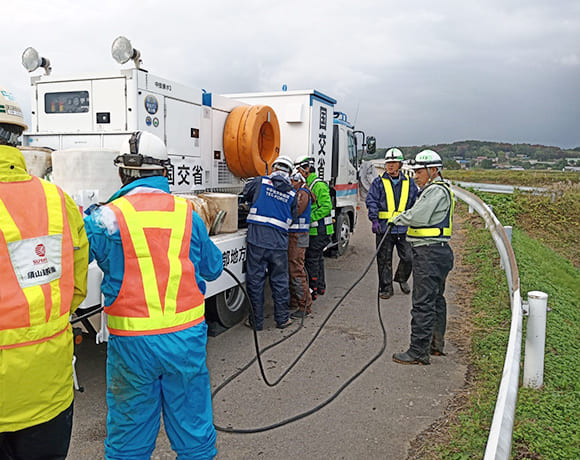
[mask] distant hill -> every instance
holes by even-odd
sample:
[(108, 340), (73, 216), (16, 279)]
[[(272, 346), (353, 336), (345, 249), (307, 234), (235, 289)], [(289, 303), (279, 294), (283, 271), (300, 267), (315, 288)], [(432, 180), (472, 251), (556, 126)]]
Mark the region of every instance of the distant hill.
[[(403, 151), (405, 158), (409, 159), (414, 157), (418, 152), (424, 149), (432, 149), (441, 155), (447, 167), (458, 169), (462, 167), (505, 168), (516, 167), (544, 169), (561, 169), (567, 166), (580, 166), (580, 146), (573, 149), (562, 149), (558, 147), (533, 144), (514, 144), (498, 142), (468, 140), (445, 144), (398, 147)], [(378, 148), (373, 156), (365, 156), (364, 159), (383, 159), (387, 148)]]

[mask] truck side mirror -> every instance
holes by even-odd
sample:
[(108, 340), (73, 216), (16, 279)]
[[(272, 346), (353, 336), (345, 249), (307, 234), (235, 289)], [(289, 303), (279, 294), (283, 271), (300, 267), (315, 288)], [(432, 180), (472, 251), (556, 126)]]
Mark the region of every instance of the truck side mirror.
[(376, 139), (374, 136), (371, 136), (367, 137), (367, 153), (372, 155), (373, 154), (376, 152)]

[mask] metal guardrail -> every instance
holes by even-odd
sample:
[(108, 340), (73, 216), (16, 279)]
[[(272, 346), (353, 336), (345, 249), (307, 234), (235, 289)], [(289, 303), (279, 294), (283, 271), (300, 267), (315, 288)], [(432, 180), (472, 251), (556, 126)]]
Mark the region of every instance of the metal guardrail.
[(550, 190), (541, 187), (521, 186), (515, 185), (497, 184), (479, 183), (459, 181), (451, 181), (461, 187), (466, 188), (471, 188), (475, 190), (486, 192), (494, 193), (513, 194), (515, 190), (518, 190), (535, 194), (539, 194), (550, 193)]
[(510, 332), (502, 376), (492, 422), (485, 451), (484, 460), (506, 460), (510, 459), (516, 402), (517, 402), (521, 353), (523, 313), (518, 269), (514, 253), (510, 242), (502, 225), (487, 205), (475, 195), (453, 184), (452, 188), (456, 196), (476, 211), (485, 221), (500, 255), (500, 259), (504, 268), (509, 288), (512, 314)]

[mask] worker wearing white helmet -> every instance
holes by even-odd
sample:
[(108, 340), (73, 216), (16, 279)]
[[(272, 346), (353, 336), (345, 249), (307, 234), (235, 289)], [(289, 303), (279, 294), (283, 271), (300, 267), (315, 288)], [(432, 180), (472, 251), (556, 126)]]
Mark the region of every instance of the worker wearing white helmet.
[(289, 242), (288, 253), (289, 275), (290, 301), (290, 309), (295, 310), (290, 316), (294, 318), (302, 318), (311, 314), (311, 308), (312, 300), (309, 287), (308, 276), (305, 267), (305, 252), (309, 245), (309, 235), (311, 215), (312, 197), (312, 193), (306, 185), (306, 179), (296, 170), (294, 170), (291, 179), (296, 192), (297, 212), (297, 216), (293, 221), (289, 229)]
[(305, 266), (308, 273), (312, 299), (315, 300), (320, 295), (324, 295), (326, 290), (324, 259), (323, 251), (329, 244), (334, 233), (334, 211), (328, 183), (318, 177), (315, 170), (314, 159), (307, 154), (296, 158), (295, 166), (305, 179), (307, 187), (311, 190), (313, 199), (311, 209), (310, 231), (309, 246), (306, 251), (305, 258)]
[(399, 364), (430, 364), (430, 355), (444, 356), (444, 338), (446, 326), (446, 302), (444, 296), (446, 278), (453, 265), (453, 253), (448, 243), (452, 233), (452, 224), (454, 208), (454, 196), (449, 185), (443, 181), (441, 174), (443, 164), (440, 156), (432, 150), (424, 150), (416, 155), (415, 160), (410, 163), (415, 173), (415, 181), (421, 190), (418, 199), (412, 208), (389, 220), (394, 225), (408, 225), (407, 238), (412, 247), (413, 261), (413, 283), (411, 336), (409, 349), (404, 352), (394, 353), (393, 360)]
[(250, 315), (245, 324), (259, 331), (263, 329), (264, 313), (264, 291), (267, 272), (268, 273), (274, 304), (274, 317), (277, 328), (284, 329), (293, 323), (289, 315), (289, 307), (288, 244), (288, 232), (296, 213), (295, 191), (290, 180), (293, 164), (292, 160), (286, 156), (279, 156), (272, 164), (273, 172), (269, 175), (256, 178), (247, 184), (242, 193), (244, 201), (251, 206), (247, 219), (248, 226), (246, 260), (246, 288), (253, 306), (254, 316)]
[(116, 160), (123, 186), (104, 205), (91, 210), (85, 221), (90, 247), (90, 255), (104, 272), (102, 289), (110, 334), (107, 357), (107, 396), (108, 410), (105, 458), (149, 458), (154, 450), (162, 408), (166, 432), (179, 458), (213, 458), (216, 453), (209, 378), (206, 362), (207, 327), (204, 318), (204, 298), (206, 282), (217, 279), (223, 270), (222, 254), (209, 237), (203, 221), (187, 200), (170, 194), (167, 170), (170, 164), (163, 140), (148, 132), (138, 131), (123, 142)]
[(81, 215), (74, 201), (56, 185), (28, 174), (23, 154), (15, 147), (26, 126), (19, 106), (9, 91), (0, 87), (0, 236), (0, 257), (2, 261), (0, 281), (0, 459), (64, 459), (68, 453), (73, 419), (73, 336), (69, 318), (85, 297), (87, 288), (88, 244)]
[[(404, 174), (400, 169), (404, 160), (402, 152), (397, 148), (390, 148), (385, 154), (385, 172), (380, 176), (375, 178), (371, 184), (366, 199), (369, 220), (372, 222), (372, 230), (375, 234), (377, 248), (387, 230), (387, 223), (388, 219), (397, 215), (412, 207), (416, 199), (418, 190), (413, 179)], [(409, 295), (410, 289), (408, 282), (412, 268), (412, 259), (411, 248), (406, 239), (407, 226), (394, 226), (386, 237), (384, 242), (377, 255), (377, 261), (379, 280), (379, 294), (381, 298), (388, 299), (394, 295), (393, 281), (398, 282), (403, 293)], [(399, 258), (399, 263), (394, 278), (392, 274), (392, 262), (393, 250), (396, 245)]]

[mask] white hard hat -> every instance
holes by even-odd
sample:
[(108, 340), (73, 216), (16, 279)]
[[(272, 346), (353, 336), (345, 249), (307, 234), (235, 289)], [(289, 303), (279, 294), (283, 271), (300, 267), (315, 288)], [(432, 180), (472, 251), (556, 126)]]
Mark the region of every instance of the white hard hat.
[(442, 167), (443, 163), (441, 157), (435, 151), (427, 149), (420, 152), (416, 155), (415, 159), (410, 161), (409, 164), (413, 169), (418, 169), (432, 167)]
[(397, 148), (391, 148), (386, 152), (385, 157), (385, 162), (403, 162), (404, 160), (403, 153)]
[(22, 132), (28, 128), (24, 121), (23, 115), (19, 105), (11, 92), (0, 86), (0, 123), (14, 125), (20, 127)]
[(295, 169), (292, 172), (291, 176), (291, 180), (295, 182), (305, 183), (305, 179), (303, 175)]
[(120, 154), (114, 161), (115, 166), (128, 169), (146, 170), (163, 169), (170, 165), (170, 162), (165, 144), (160, 138), (153, 134), (146, 131), (138, 131), (132, 134), (130, 138), (122, 142), (120, 149)]
[(298, 157), (294, 163), (296, 167), (304, 168), (314, 166), (314, 158), (308, 155), (302, 155)]
[(278, 169), (286, 171), (289, 175), (292, 172), (294, 165), (293, 161), (287, 156), (283, 155), (276, 157), (276, 159), (272, 164), (272, 169)]

